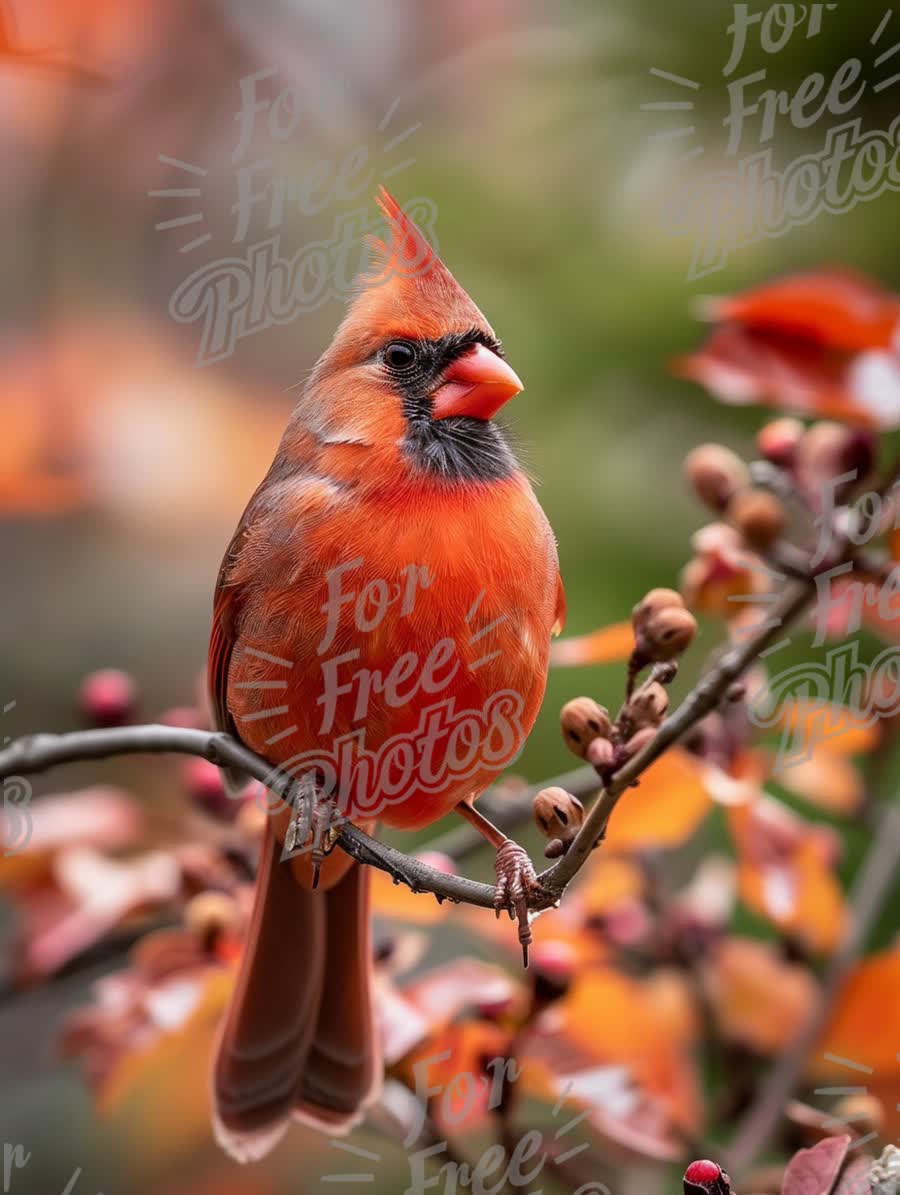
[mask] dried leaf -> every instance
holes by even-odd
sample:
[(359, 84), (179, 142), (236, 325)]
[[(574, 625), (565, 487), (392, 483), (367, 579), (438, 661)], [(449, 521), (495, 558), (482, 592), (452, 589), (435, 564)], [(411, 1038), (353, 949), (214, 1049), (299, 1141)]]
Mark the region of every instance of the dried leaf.
[(775, 798), (764, 796), (755, 802), (728, 810), (728, 822), (739, 854), (738, 881), (740, 898), (747, 906), (779, 927), (803, 940), (810, 950), (822, 953), (833, 950), (843, 937), (848, 915), (842, 890), (832, 871), (836, 839), (832, 831), (805, 822)]
[(782, 1195), (831, 1195), (846, 1157), (851, 1140), (849, 1136), (827, 1138), (810, 1149), (798, 1152), (787, 1166)]
[(735, 405), (764, 404), (814, 418), (830, 418), (881, 428), (894, 428), (900, 421), (900, 362), (890, 353), (872, 349), (843, 358), (828, 347), (811, 341), (729, 324), (714, 331), (702, 349), (673, 363), (674, 374), (700, 383), (723, 402)]

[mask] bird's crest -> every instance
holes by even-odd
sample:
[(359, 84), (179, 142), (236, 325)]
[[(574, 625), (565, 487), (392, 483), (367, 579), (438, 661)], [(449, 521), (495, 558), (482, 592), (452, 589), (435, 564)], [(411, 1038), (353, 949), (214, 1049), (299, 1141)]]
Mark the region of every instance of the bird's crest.
[(374, 200), (387, 224), (387, 241), (373, 235), (368, 238), (374, 254), (373, 272), (365, 278), (364, 285), (377, 285), (389, 281), (395, 277), (402, 278), (415, 277), (432, 269), (436, 260), (434, 249), (420, 229), (389, 192), (382, 185)]
[(373, 269), (359, 278), (357, 293), (345, 323), (345, 331), (433, 337), (478, 327), (493, 335), (483, 314), (437, 255), (436, 249), (412, 218), (385, 188), (381, 187), (375, 201), (387, 224), (385, 238), (370, 236), (369, 243), (374, 252)]

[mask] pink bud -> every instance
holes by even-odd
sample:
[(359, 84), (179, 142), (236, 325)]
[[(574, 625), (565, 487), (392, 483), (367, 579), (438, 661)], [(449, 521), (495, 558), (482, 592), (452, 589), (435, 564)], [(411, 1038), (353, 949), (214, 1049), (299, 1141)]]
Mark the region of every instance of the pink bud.
[(577, 964), (577, 960), (574, 950), (566, 942), (546, 940), (535, 943), (531, 948), (531, 965), (534, 971), (554, 980), (564, 982), (570, 980), (574, 974)]
[(769, 423), (760, 430), (757, 436), (757, 445), (761, 455), (772, 463), (784, 469), (790, 469), (794, 462), (797, 447), (806, 430), (804, 424), (799, 420), (792, 418), (782, 418)]
[(162, 713), (159, 718), (160, 723), (169, 726), (183, 728), (204, 730), (209, 728), (208, 719), (202, 710), (195, 706), (181, 706), (171, 708)]
[(439, 872), (449, 875), (454, 875), (457, 869), (456, 865), (450, 857), (442, 852), (425, 850), (416, 855), (417, 860)]
[(585, 759), (599, 771), (607, 771), (614, 767), (616, 760), (616, 750), (612, 742), (604, 738), (597, 738), (590, 743), (585, 754)]
[(79, 705), (85, 719), (97, 726), (110, 727), (126, 724), (134, 718), (137, 702), (137, 688), (131, 676), (120, 670), (108, 669), (94, 672), (85, 678), (79, 690)]
[(717, 1180), (721, 1174), (721, 1168), (714, 1162), (710, 1160), (696, 1160), (689, 1165), (685, 1173), (685, 1179), (692, 1182), (711, 1182)]
[(693, 1192), (700, 1191), (705, 1192), (709, 1195), (733, 1195), (729, 1177), (716, 1163), (710, 1160), (696, 1160), (689, 1165), (684, 1176), (684, 1192)]
[(225, 788), (220, 769), (209, 761), (201, 758), (195, 758), (184, 762), (182, 769), (182, 777), (183, 783), (191, 800), (208, 815), (217, 819), (230, 820), (237, 815), (240, 802), (230, 799)]

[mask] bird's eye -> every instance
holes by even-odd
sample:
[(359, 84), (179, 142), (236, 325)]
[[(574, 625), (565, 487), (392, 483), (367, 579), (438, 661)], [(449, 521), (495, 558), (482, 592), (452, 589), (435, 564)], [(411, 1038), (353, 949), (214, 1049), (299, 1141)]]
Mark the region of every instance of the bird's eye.
[(388, 344), (383, 352), (383, 359), (388, 368), (395, 372), (403, 372), (408, 370), (416, 363), (417, 353), (413, 346), (405, 342), (398, 341)]

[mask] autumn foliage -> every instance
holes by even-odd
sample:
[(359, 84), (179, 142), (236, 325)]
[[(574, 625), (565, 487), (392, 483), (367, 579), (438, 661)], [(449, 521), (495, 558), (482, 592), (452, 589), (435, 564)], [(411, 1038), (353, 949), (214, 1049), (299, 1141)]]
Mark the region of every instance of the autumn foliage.
[[(760, 425), (755, 462), (724, 445), (699, 445), (685, 463), (686, 481), (711, 518), (686, 546), (681, 578), (666, 577), (615, 624), (556, 644), (553, 665), (574, 671), (561, 726), (566, 745), (584, 763), (577, 795), (556, 783), (520, 812), (523, 828), (534, 818), (550, 858), (565, 856), (599, 787), (651, 743), (673, 708), (723, 657), (758, 632), (783, 587), (805, 576), (811, 600), (785, 654), (800, 682), (788, 686), (779, 654), (759, 658), (708, 715), (650, 765), (620, 798), (598, 847), (559, 906), (536, 919), (531, 967), (522, 971), (515, 934), (482, 909), (439, 904), (374, 872), (378, 1004), (387, 1081), (385, 1104), (366, 1131), (399, 1148), (419, 1120), (463, 1155), (472, 1140), (514, 1143), (526, 1127), (581, 1113), (591, 1173), (614, 1185), (616, 1170), (637, 1161), (670, 1169), (687, 1191), (802, 1194), (900, 1191), (896, 1154), (886, 1148), (900, 1133), (900, 945), (871, 914), (837, 984), (827, 978), (854, 921), (853, 889), (893, 797), (887, 782), (899, 712), (888, 668), (836, 690), (806, 663), (812, 652), (861, 640), (870, 657), (899, 640), (889, 584), (899, 548), (900, 500), (883, 437), (900, 423), (899, 299), (863, 277), (824, 271), (771, 282), (703, 308), (713, 326), (705, 343), (673, 366), (725, 402), (775, 407), (779, 418)], [(233, 800), (209, 763), (163, 759), (170, 798), (164, 807), (143, 807), (122, 787), (96, 786), (43, 799), (35, 807), (28, 848), (0, 859), (0, 885), (19, 911), (12, 961), (17, 987), (48, 984), (86, 959), (119, 955), (88, 1003), (55, 1028), (60, 1052), (79, 1062), (100, 1116), (147, 1160), (184, 1157), (209, 1137), (207, 1066), (247, 924), (263, 814), (253, 787)], [(761, 1083), (820, 1011), (824, 1027), (797, 1072), (766, 1157), (743, 1158), (740, 1175), (729, 1164), (730, 1147), (757, 1106)], [(84, 477), (49, 478), (40, 466), (39, 432), (23, 415), (6, 451), (7, 470), (26, 478), (33, 512), (80, 502)], [(82, 716), (107, 725), (134, 719), (140, 702), (128, 677), (108, 672), (88, 680), (81, 692)], [(562, 1190), (578, 1190), (585, 1166), (548, 1132), (547, 1168)], [(459, 1076), (489, 1076), (497, 1059), (513, 1061), (499, 1100), (470, 1098)], [(618, 665), (617, 690), (583, 697), (577, 668)], [(466, 871), (471, 862), (449, 837), (422, 851), (439, 869)], [(181, 707), (158, 713), (158, 720), (205, 727), (206, 712), (189, 694), (172, 694)], [(815, 560), (824, 518), (843, 544)], [(839, 558), (847, 564), (824, 592), (814, 578)], [(450, 1095), (420, 1106), (422, 1067), (430, 1086)], [(325, 1150), (323, 1143), (303, 1138), (285, 1151)], [(859, 585), (874, 586), (875, 598), (854, 606)], [(861, 1084), (856, 1097), (833, 1090)], [(24, 362), (15, 387), (29, 385)]]

